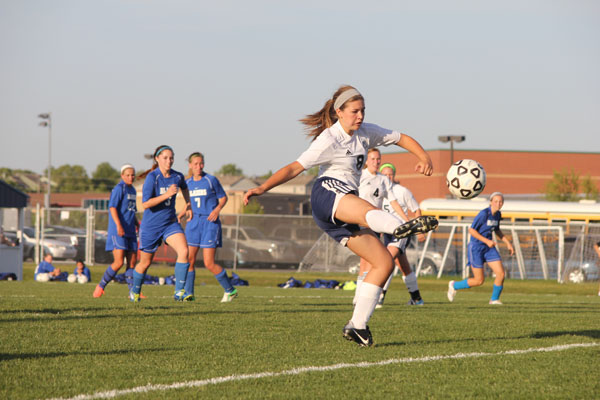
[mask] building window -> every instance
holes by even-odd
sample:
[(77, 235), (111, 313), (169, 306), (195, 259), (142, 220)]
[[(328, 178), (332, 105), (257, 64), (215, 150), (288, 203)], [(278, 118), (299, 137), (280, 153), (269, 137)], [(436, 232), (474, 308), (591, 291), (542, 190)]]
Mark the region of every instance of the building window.
[(83, 202), (83, 208), (87, 208), (91, 205), (93, 205), (96, 210), (108, 210), (109, 199), (84, 199)]

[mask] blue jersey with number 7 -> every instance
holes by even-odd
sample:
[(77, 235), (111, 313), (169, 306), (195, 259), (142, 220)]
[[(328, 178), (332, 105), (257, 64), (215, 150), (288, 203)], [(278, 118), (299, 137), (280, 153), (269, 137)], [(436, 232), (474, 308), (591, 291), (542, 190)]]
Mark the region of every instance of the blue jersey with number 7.
[(188, 178), (186, 182), (189, 190), (192, 209), (194, 215), (202, 215), (207, 216), (215, 209), (218, 204), (218, 200), (226, 196), (226, 194), (219, 181), (215, 176), (209, 174), (205, 174), (198, 180), (194, 180), (194, 177)]

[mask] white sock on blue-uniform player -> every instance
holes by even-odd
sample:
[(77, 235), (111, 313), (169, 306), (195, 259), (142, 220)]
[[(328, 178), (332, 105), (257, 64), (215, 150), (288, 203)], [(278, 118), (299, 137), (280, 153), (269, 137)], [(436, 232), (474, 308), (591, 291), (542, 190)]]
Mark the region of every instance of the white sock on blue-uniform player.
[(184, 289), (189, 267), (189, 263), (184, 263), (176, 262), (174, 270), (175, 274), (175, 292), (178, 292)]
[(195, 274), (195, 269), (191, 271), (188, 270), (187, 275), (185, 282), (184, 289), (185, 289), (185, 293), (189, 295), (194, 295)]
[(351, 321), (355, 329), (366, 329), (366, 326), (374, 310), (381, 293), (382, 293), (382, 288), (371, 283), (363, 282), (361, 288), (354, 310)]
[(234, 288), (229, 277), (228, 276), (225, 269), (221, 269), (223, 270), (218, 274), (214, 276), (223, 288), (224, 288), (225, 292), (230, 293), (234, 290)]

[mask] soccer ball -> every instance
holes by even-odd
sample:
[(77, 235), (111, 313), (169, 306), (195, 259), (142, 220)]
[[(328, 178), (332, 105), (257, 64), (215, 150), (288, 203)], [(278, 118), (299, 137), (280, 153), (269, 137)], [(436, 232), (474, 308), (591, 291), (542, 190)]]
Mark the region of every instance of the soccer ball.
[(50, 277), (48, 273), (39, 273), (38, 275), (37, 273), (36, 280), (39, 282), (48, 282), (50, 279)]
[(464, 159), (456, 162), (451, 166), (447, 173), (447, 177), (446, 182), (450, 193), (459, 198), (464, 199), (470, 199), (475, 197), (483, 191), (486, 183), (486, 173), (482, 166), (476, 161), (469, 159)]
[(83, 275), (78, 275), (77, 278), (77, 282), (81, 284), (84, 284), (88, 282), (88, 280), (87, 276)]
[(69, 274), (67, 280), (70, 283), (75, 283), (77, 280), (77, 276), (74, 274)]

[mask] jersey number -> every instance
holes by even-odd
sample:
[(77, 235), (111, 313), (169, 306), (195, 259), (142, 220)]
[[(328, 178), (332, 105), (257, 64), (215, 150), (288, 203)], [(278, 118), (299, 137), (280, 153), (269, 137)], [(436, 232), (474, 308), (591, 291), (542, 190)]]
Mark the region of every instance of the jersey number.
[(364, 161), (364, 155), (358, 155), (356, 158), (356, 169), (360, 171), (362, 169)]
[(201, 198), (199, 197), (195, 197), (194, 199), (197, 205), (198, 210), (201, 206)]
[(379, 195), (379, 188), (377, 188), (373, 194), (374, 197), (378, 197)]

